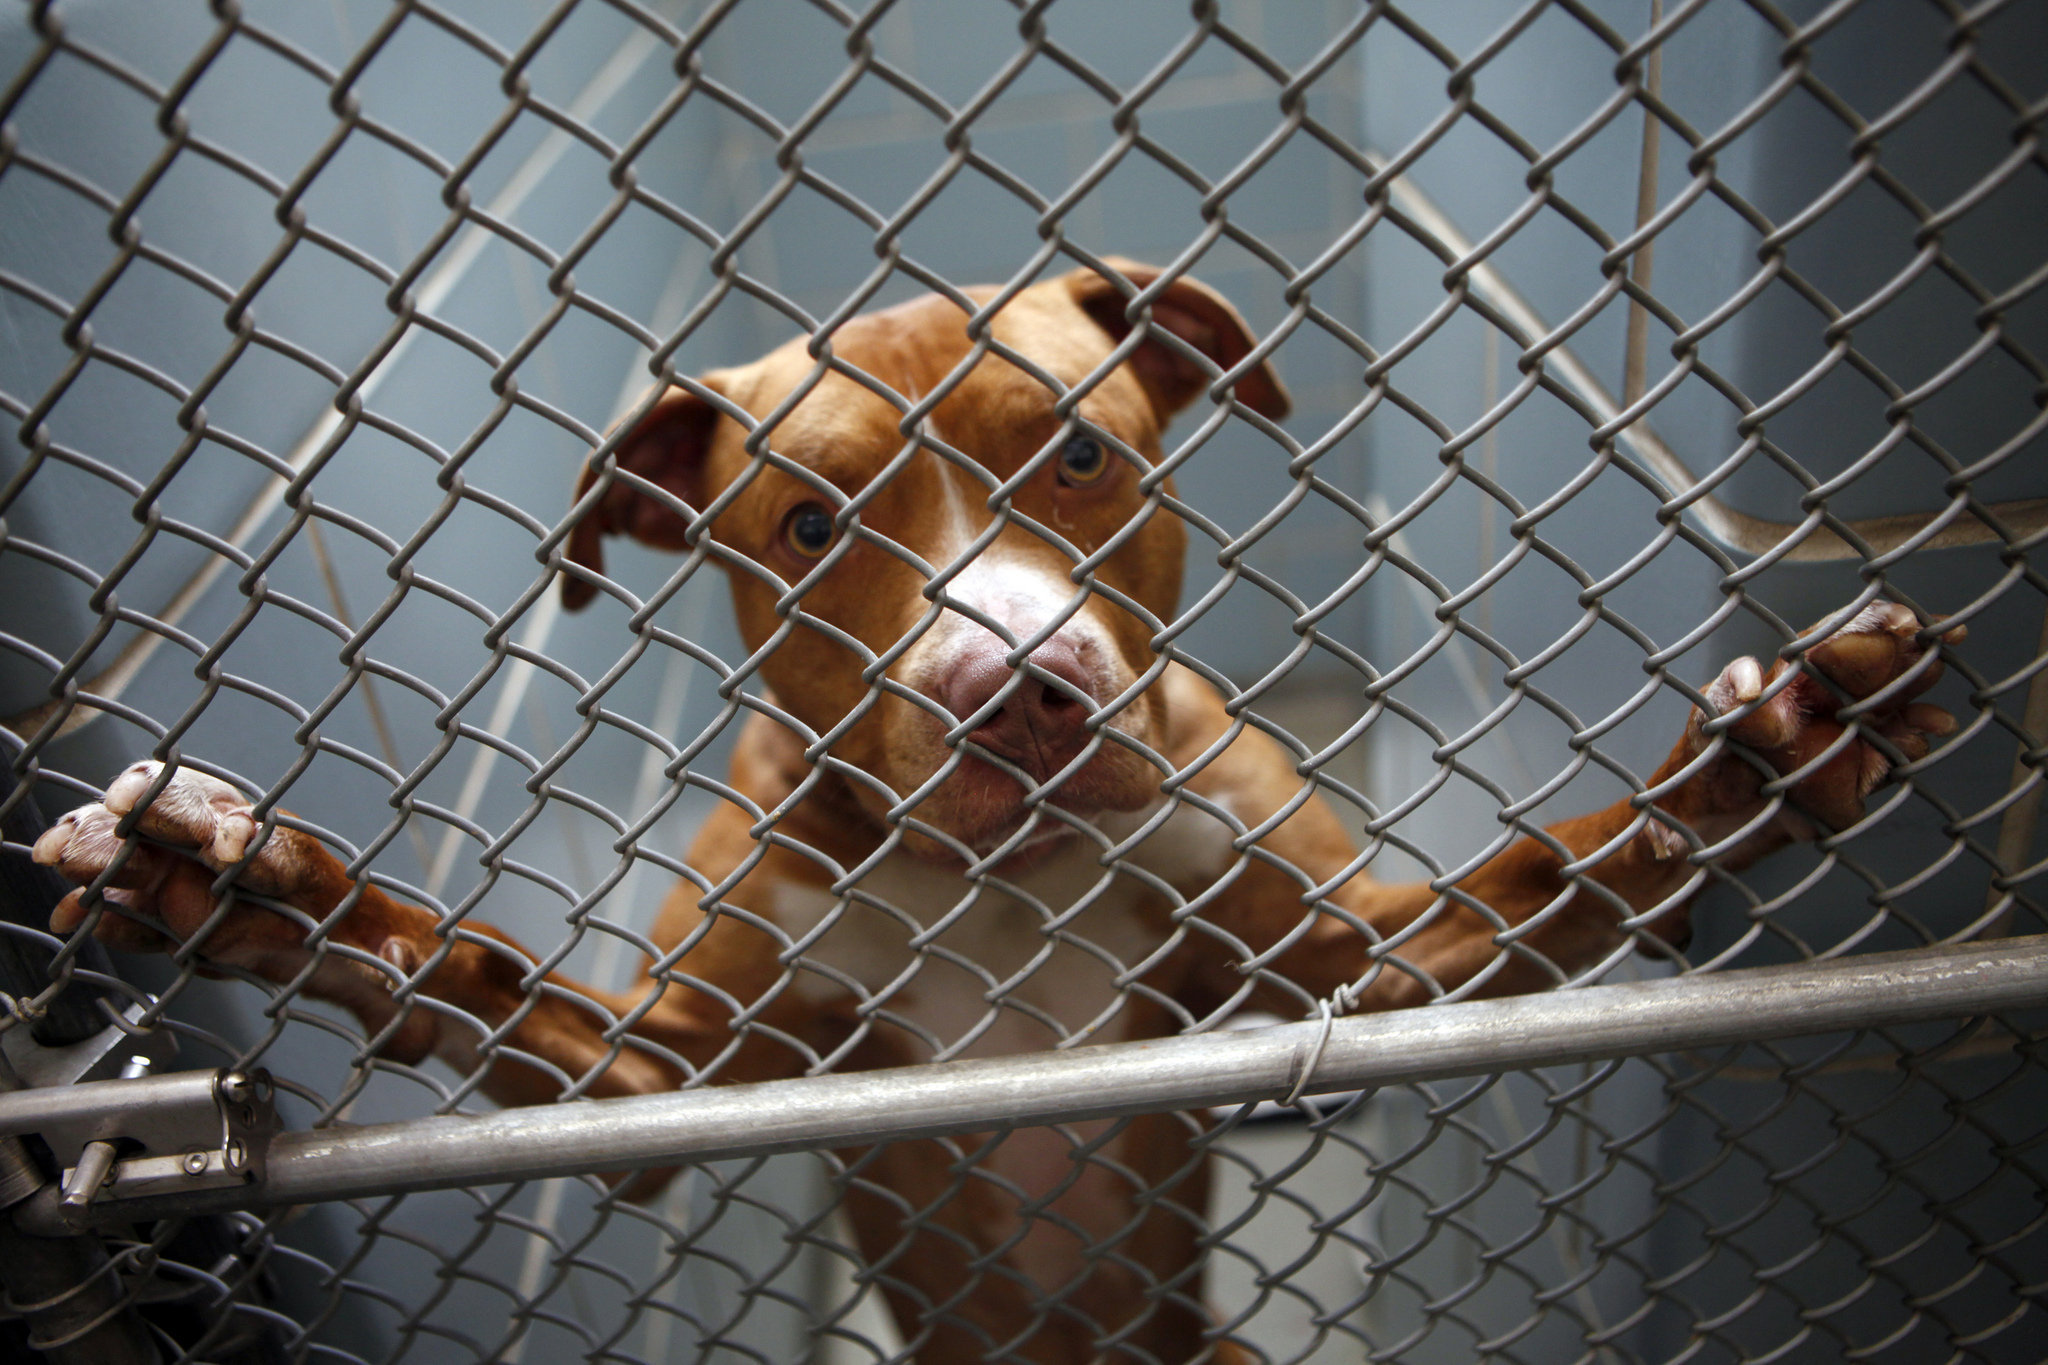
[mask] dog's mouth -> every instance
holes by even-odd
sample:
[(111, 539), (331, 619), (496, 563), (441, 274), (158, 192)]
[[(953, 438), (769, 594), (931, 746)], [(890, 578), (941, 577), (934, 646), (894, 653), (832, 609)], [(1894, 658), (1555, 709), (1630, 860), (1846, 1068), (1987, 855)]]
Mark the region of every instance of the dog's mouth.
[(1084, 841), (1081, 831), (1057, 818), (1046, 818), (1021, 839), (1016, 830), (1005, 838), (991, 841), (984, 847), (976, 847), (976, 863), (986, 865), (1008, 876), (1014, 876), (1039, 864), (1063, 849)]
[[(1158, 796), (1158, 775), (1122, 746), (1108, 740), (1062, 753), (983, 751), (979, 738), (970, 734), (947, 776), (907, 813), (906, 826), (920, 852), (942, 863), (962, 864), (995, 858), (1006, 869), (1037, 860), (1080, 837), (1093, 819), (1107, 812), (1135, 810)], [(942, 763), (934, 762), (928, 772), (937, 772)]]
[(1082, 773), (1101, 753), (1082, 758), (1090, 739), (1084, 732), (1071, 735), (1020, 733), (1012, 736), (992, 733), (992, 727), (984, 727), (965, 736), (958, 742), (961, 755), (959, 770), (980, 779), (984, 775), (1015, 785), (1021, 800), (1028, 793), (1047, 787), (1046, 798), (1057, 799), (1071, 787), (1077, 790), (1087, 785)]
[[(1055, 813), (1041, 810), (1035, 820), (1022, 807), (1005, 828), (990, 829), (970, 836), (963, 831), (944, 831), (942, 838), (913, 825), (906, 830), (905, 847), (925, 861), (961, 873), (976, 869), (1014, 876), (1040, 864), (1061, 851), (1086, 841), (1082, 829)], [(1086, 822), (1077, 812), (1065, 811), (1066, 816)]]

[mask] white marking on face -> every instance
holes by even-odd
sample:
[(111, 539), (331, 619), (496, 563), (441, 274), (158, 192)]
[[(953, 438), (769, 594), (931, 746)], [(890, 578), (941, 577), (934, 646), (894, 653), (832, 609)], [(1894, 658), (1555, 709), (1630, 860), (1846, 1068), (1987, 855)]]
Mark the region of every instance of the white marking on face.
[[(947, 580), (943, 599), (948, 607), (907, 651), (899, 668), (904, 682), (930, 693), (964, 651), (984, 644), (990, 631), (953, 603), (998, 623), (1019, 643), (1034, 637), (1063, 612), (1080, 589), (1065, 573), (1063, 556), (1049, 546), (1036, 552), (1001, 538), (975, 555), (957, 575)], [(948, 467), (940, 470), (943, 493), (934, 544), (918, 547), (941, 573), (966, 554), (989, 520), (970, 505), (966, 475)], [(1097, 696), (1106, 698), (1120, 692), (1130, 679), (1116, 651), (1114, 639), (1087, 603), (1060, 626), (1059, 634), (1075, 646), (1092, 675)]]
[(966, 550), (974, 538), (978, 526), (966, 491), (962, 485), (969, 481), (969, 475), (956, 472), (941, 461), (940, 482), (944, 512), (944, 525), (932, 564), (940, 570)]

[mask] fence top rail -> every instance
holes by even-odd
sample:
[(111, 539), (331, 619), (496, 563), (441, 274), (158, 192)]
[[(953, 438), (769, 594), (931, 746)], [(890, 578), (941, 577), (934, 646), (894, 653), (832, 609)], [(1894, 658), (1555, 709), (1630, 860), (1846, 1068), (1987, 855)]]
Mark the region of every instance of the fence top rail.
[(1164, 1110), (1216, 1106), (1686, 1049), (1696, 1049), (2048, 1006), (2048, 935), (1661, 980), (1634, 982), (1363, 1017), (1290, 1024), (1205, 1035), (503, 1111), (481, 1117), (452, 1115), (280, 1135), (271, 1147), (265, 1179), (256, 1185), (60, 1212), (47, 1190), (30, 1218), (51, 1227), (229, 1207), (275, 1206), (976, 1132), (995, 1126), (1060, 1123)]

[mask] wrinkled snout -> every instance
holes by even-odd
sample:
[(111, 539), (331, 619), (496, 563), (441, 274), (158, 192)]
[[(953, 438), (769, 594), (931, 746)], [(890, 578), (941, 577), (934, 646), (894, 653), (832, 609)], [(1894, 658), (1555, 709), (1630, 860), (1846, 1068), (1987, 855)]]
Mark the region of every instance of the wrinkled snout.
[[(1058, 772), (1077, 756), (1088, 741), (1087, 721), (1101, 703), (1077, 642), (1064, 633), (1054, 635), (1031, 652), (1027, 666), (1013, 669), (1007, 661), (1012, 649), (991, 632), (978, 631), (955, 642), (953, 654), (935, 689), (935, 698), (960, 722), (980, 720), (964, 738), (1012, 761), (1041, 780)], [(991, 714), (981, 715), (992, 704), (998, 707)]]

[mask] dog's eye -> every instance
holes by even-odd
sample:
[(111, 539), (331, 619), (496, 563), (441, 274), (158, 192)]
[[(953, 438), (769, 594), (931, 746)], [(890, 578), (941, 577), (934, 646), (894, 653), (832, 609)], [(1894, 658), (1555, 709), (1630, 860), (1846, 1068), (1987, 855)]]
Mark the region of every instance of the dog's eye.
[(1100, 442), (1089, 436), (1077, 434), (1068, 439), (1061, 449), (1059, 460), (1059, 475), (1062, 481), (1072, 486), (1085, 486), (1097, 482), (1109, 468), (1109, 457)]
[(805, 558), (817, 558), (823, 555), (834, 539), (835, 529), (831, 512), (821, 503), (805, 503), (792, 510), (785, 520), (783, 533), (785, 542), (793, 552)]

